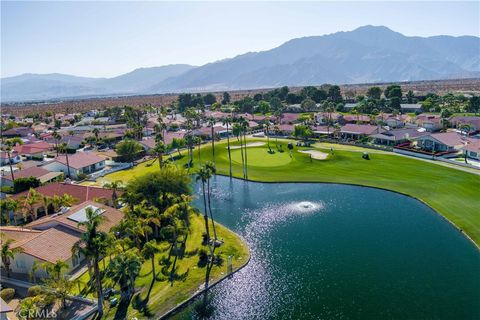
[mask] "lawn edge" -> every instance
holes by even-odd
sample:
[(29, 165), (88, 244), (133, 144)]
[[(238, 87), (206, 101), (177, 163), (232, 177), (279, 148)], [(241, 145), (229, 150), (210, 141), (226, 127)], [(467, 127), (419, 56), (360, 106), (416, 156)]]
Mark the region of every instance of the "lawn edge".
[[(240, 239), (242, 244), (244, 245), (247, 250), (248, 257), (243, 264), (242, 264), (230, 273), (223, 276), (213, 282), (209, 284), (209, 290), (216, 286), (218, 284), (229, 278), (233, 277), (237, 272), (241, 270), (248, 265), (251, 259), (250, 249), (245, 239), (240, 235), (229, 228), (218, 222), (215, 222), (230, 232), (236, 235)], [(194, 301), (198, 296), (202, 295), (205, 291), (205, 288), (196, 292), (189, 297), (172, 308), (159, 316), (158, 319), (167, 319), (175, 314), (180, 311)]]

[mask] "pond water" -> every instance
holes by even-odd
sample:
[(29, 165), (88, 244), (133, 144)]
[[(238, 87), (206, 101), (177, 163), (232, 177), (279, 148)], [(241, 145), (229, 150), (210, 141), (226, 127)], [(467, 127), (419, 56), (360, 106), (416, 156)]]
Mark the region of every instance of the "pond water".
[[(480, 251), (458, 231), (435, 212), (417, 200), (391, 192), (369, 188), (344, 185), (289, 183), (269, 184), (248, 182), (219, 176), (213, 178), (213, 207), (215, 219), (244, 237), (252, 251), (250, 264), (230, 278), (210, 290), (212, 319), (480, 319)], [(175, 318), (197, 318), (193, 303)], [(200, 194), (200, 185), (195, 185), (196, 193)], [(202, 203), (197, 199), (197, 208), (203, 208)]]

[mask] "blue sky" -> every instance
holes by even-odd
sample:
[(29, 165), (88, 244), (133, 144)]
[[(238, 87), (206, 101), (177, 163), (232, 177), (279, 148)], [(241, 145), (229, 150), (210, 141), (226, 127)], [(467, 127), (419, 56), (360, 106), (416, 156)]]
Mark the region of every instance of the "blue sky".
[(54, 2), (9, 2), (1, 1), (1, 77), (10, 76), (26, 73), (65, 73), (83, 76), (108, 77), (131, 71), (135, 68), (180, 63), (199, 65), (251, 51), (258, 51), (273, 48), (292, 38), (352, 30), (363, 25), (383, 25), (406, 35), (428, 36), (441, 34), (452, 35), (480, 35), (480, 2), (446, 2), (442, 1), (412, 2), (265, 2), (185, 2), (179, 3), (157, 2), (92, 2), (74, 1)]

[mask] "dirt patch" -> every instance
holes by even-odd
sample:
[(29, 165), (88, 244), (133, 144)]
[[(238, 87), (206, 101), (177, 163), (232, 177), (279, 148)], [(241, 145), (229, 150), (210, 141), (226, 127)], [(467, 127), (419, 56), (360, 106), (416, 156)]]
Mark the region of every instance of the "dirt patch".
[(328, 153), (326, 153), (316, 150), (300, 150), (299, 152), (303, 153), (310, 154), (313, 159), (319, 160), (323, 160), (327, 159), (328, 155)]

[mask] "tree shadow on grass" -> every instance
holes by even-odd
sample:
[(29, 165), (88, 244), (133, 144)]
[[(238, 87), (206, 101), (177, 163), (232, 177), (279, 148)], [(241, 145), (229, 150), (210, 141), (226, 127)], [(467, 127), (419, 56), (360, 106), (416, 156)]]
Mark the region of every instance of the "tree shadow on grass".
[(131, 296), (127, 299), (122, 299), (119, 304), (117, 308), (117, 310), (114, 317), (115, 320), (122, 320), (127, 319), (127, 316), (128, 308), (132, 299), (132, 296)]

